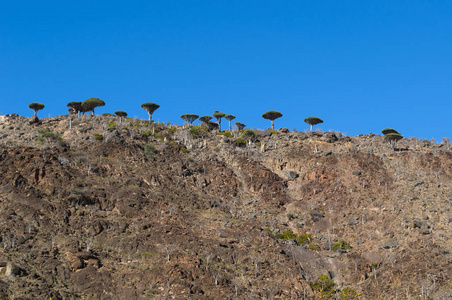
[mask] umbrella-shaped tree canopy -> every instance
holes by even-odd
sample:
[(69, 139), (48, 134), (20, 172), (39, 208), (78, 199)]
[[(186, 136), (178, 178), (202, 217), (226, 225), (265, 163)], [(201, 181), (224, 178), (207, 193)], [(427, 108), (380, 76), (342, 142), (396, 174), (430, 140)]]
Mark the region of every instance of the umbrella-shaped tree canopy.
[(323, 123), (323, 120), (317, 117), (309, 117), (305, 119), (304, 118), (304, 122), (305, 122), (311, 126), (310, 129), (312, 132), (312, 127), (315, 125), (322, 123)]
[(45, 107), (44, 104), (40, 103), (35, 102), (28, 104), (28, 107), (34, 111), (34, 117), (36, 117), (38, 111), (43, 109)]
[(271, 128), (274, 129), (274, 120), (283, 116), (281, 112), (273, 110), (269, 111), (268, 111), (263, 114), (262, 117), (265, 119), (271, 120)]
[(141, 104), (141, 107), (148, 112), (149, 117), (149, 121), (152, 121), (152, 115), (160, 106), (160, 105), (150, 102), (145, 103)]

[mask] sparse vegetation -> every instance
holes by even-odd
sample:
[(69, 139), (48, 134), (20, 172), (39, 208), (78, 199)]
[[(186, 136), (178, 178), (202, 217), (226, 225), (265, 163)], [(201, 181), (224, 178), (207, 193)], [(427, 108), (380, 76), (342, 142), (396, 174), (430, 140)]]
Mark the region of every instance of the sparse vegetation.
[(352, 249), (352, 246), (347, 242), (343, 240), (341, 240), (341, 241), (335, 244), (332, 248), (332, 250), (337, 251), (344, 250), (348, 250)]
[(242, 137), (250, 142), (254, 142), (256, 139), (256, 134), (253, 130), (249, 129), (246, 129), (242, 131), (242, 135), (241, 135)]
[(154, 145), (149, 143), (144, 146), (144, 150), (143, 151), (144, 155), (148, 156), (153, 155), (157, 153), (157, 151)]
[[(167, 298), (173, 295), (189, 295), (193, 298), (231, 298), (331, 299), (422, 298), (431, 299), (447, 297), (450, 274), (447, 263), (450, 218), (447, 211), (451, 173), (450, 155), (445, 143), (439, 144), (430, 140), (404, 139), (407, 151), (393, 154), (380, 135), (345, 137), (333, 142), (322, 142), (329, 134), (250, 129), (243, 132), (211, 132), (203, 125), (189, 128), (128, 118), (121, 127), (116, 117), (84, 117), (75, 120), (73, 130), (67, 131), (68, 116), (45, 118), (38, 127), (20, 116), (1, 116), (0, 165), (4, 174), (0, 183), (0, 189), (6, 192), (0, 196), (0, 240), (3, 250), (1, 263), (12, 262), (24, 270), (14, 280), (1, 273), (0, 298), (8, 298), (4, 291), (35, 298), (50, 297), (63, 299), (104, 297), (109, 285), (127, 286), (127, 291), (117, 290), (118, 298), (129, 292), (149, 298)], [(254, 139), (255, 143), (243, 148), (233, 147), (250, 143), (244, 137)], [(67, 141), (64, 146), (54, 147), (62, 136)], [(319, 152), (311, 153), (317, 140)], [(268, 147), (266, 152), (259, 152), (260, 147)], [(96, 136), (107, 141), (98, 143)]]
[(312, 240), (312, 236), (308, 234), (302, 234), (297, 237), (297, 244), (300, 245), (306, 244), (310, 244)]
[(42, 136), (38, 136), (37, 139), (38, 141), (43, 142), (45, 138), (46, 140), (56, 142), (62, 145), (64, 142), (60, 134), (52, 131), (47, 128), (40, 128), (36, 131)]
[(236, 139), (236, 144), (239, 146), (245, 146), (246, 144), (246, 140), (243, 138), (240, 137)]
[(229, 132), (218, 132), (219, 135), (221, 135), (231, 138), (234, 136)]
[(294, 240), (298, 237), (293, 233), (293, 231), (289, 229), (290, 230), (285, 230), (281, 233), (275, 235), (275, 237), (279, 239), (290, 240)]
[(327, 276), (329, 275), (321, 275), (323, 276), (319, 276), (318, 280), (315, 282), (311, 284), (311, 288), (318, 293), (319, 297), (322, 299), (329, 299), (333, 298), (333, 295), (336, 291), (336, 284)]
[(342, 300), (355, 300), (359, 299), (360, 294), (356, 292), (353, 288), (349, 287), (343, 289), (342, 290), (339, 294), (339, 299)]

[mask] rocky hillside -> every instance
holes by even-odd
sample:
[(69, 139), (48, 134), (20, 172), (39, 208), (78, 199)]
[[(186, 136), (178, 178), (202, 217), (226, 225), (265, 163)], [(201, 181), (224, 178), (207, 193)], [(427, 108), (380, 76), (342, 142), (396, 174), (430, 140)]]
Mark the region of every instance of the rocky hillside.
[(452, 211), (452, 153), (448, 143), (436, 144), (426, 140), (406, 139), (399, 141), (395, 152), (378, 134), (350, 137), (332, 132), (253, 131), (241, 138), (237, 132), (220, 134), (197, 127), (193, 129), (129, 119), (120, 121), (117, 117), (102, 116), (73, 118), (65, 116), (35, 120), (13, 115), (0, 118), (0, 299), (336, 299), (450, 299), (452, 295)]

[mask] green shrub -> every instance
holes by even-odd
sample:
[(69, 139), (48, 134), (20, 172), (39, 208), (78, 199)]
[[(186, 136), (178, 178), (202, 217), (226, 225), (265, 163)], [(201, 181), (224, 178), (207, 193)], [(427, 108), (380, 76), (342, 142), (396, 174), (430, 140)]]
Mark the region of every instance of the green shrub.
[(189, 129), (188, 131), (192, 136), (193, 139), (196, 139), (205, 135), (208, 133), (208, 128), (209, 127), (205, 126), (197, 125), (199, 126), (194, 126)]
[(149, 156), (147, 155), (152, 155), (157, 153), (157, 151), (154, 145), (152, 144), (146, 144), (144, 147), (144, 155)]
[(298, 236), (297, 240), (297, 244), (299, 245), (306, 244), (310, 244), (312, 240), (312, 236), (308, 234), (303, 234), (299, 236)]
[(114, 122), (110, 122), (107, 124), (109, 128), (116, 128), (117, 126), (118, 125)]
[(102, 116), (115, 116), (113, 114), (109, 113), (103, 113)]
[(156, 253), (152, 252), (144, 251), (140, 253), (141, 257), (147, 259), (145, 258), (149, 258), (156, 255)]
[(342, 300), (356, 300), (358, 299), (360, 294), (356, 292), (353, 288), (344, 288), (339, 295), (339, 299)]
[(197, 139), (199, 137), (198, 126), (195, 126), (191, 127), (188, 131), (192, 136), (193, 139)]
[(166, 143), (166, 144), (177, 150), (180, 150), (180, 146), (173, 140), (171, 140)]
[(228, 138), (232, 138), (234, 136), (228, 131), (222, 131), (217, 133), (219, 134), (217, 135), (222, 135), (228, 137)]
[(289, 229), (287, 230), (286, 230), (281, 233), (275, 235), (275, 237), (279, 239), (283, 239), (287, 240), (296, 239), (297, 237), (293, 232), (293, 231)]
[(141, 126), (141, 121), (137, 119), (128, 118), (129, 124), (130, 126), (134, 127)]
[(326, 275), (321, 275), (323, 276), (319, 276), (318, 280), (315, 282), (310, 284), (312, 289), (320, 294), (320, 298), (325, 299), (333, 298), (333, 294), (336, 290), (336, 284)]
[(65, 143), (64, 142), (60, 134), (56, 132), (50, 131), (49, 129), (45, 128), (40, 128), (36, 131), (42, 136), (36, 138), (38, 142), (41, 142), (41, 144), (44, 140), (45, 139), (60, 143), (61, 144)]
[(264, 230), (269, 232), (273, 234), (273, 233), (271, 229), (267, 227), (268, 228), (264, 228)]
[(173, 126), (175, 127), (170, 127), (167, 129), (168, 133), (173, 133), (177, 131), (177, 127)]
[(164, 137), (160, 132), (156, 132), (154, 135), (154, 138), (159, 139), (162, 141), (164, 141)]
[(321, 249), (319, 245), (314, 243), (311, 243), (306, 249), (313, 251), (320, 251)]
[(53, 132), (46, 128), (39, 128), (37, 131), (38, 133), (42, 135), (42, 137), (55, 140), (61, 140), (61, 137), (59, 133)]
[(237, 138), (236, 140), (236, 144), (239, 146), (243, 146), (246, 145), (246, 142), (244, 138)]
[(265, 148), (266, 147), (269, 145), (266, 143), (262, 144), (262, 142), (261, 141), (257, 141), (256, 144), (256, 145), (259, 149), (263, 144)]
[(272, 136), (273, 135), (277, 135), (278, 133), (276, 130), (268, 129), (264, 131), (266, 132), (270, 132)]
[(180, 152), (185, 153), (189, 153), (190, 152), (187, 148), (183, 147), (180, 149)]
[(246, 129), (242, 131), (242, 136), (255, 136), (255, 132), (251, 129)]
[(336, 251), (341, 250), (345, 250), (352, 249), (352, 246), (347, 242), (343, 240), (342, 240), (336, 244), (332, 247), (332, 250)]
[(101, 140), (105, 139), (103, 137), (103, 135), (96, 133), (94, 135), (95, 140), (103, 141)]

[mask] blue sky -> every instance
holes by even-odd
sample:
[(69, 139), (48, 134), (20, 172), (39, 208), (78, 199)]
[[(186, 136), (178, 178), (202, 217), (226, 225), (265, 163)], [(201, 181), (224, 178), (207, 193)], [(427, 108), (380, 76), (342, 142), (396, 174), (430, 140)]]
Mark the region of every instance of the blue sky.
[(310, 127), (302, 121), (309, 116), (321, 117), (325, 122), (317, 126), (325, 131), (334, 130), (350, 135), (378, 133), (385, 127), (395, 128), (405, 136), (441, 140), (452, 135), (452, 1), (346, 1), (299, 0), (295, 1), (194, 0), (126, 1), (2, 1), (0, 8), (0, 113), (31, 116), (33, 112), (26, 106), (33, 101), (47, 105), (37, 116), (54, 116), (67, 113), (66, 103), (96, 97), (105, 100), (107, 106), (97, 109), (97, 114), (125, 109), (131, 117), (147, 118), (147, 113), (139, 106), (144, 102), (156, 102), (162, 106), (153, 114), (156, 120), (181, 124), (180, 114), (212, 115), (215, 110), (236, 115), (236, 120), (252, 128), (268, 128), (271, 123), (260, 116), (267, 110), (279, 110), (284, 116), (275, 121), (275, 126), (304, 131)]

